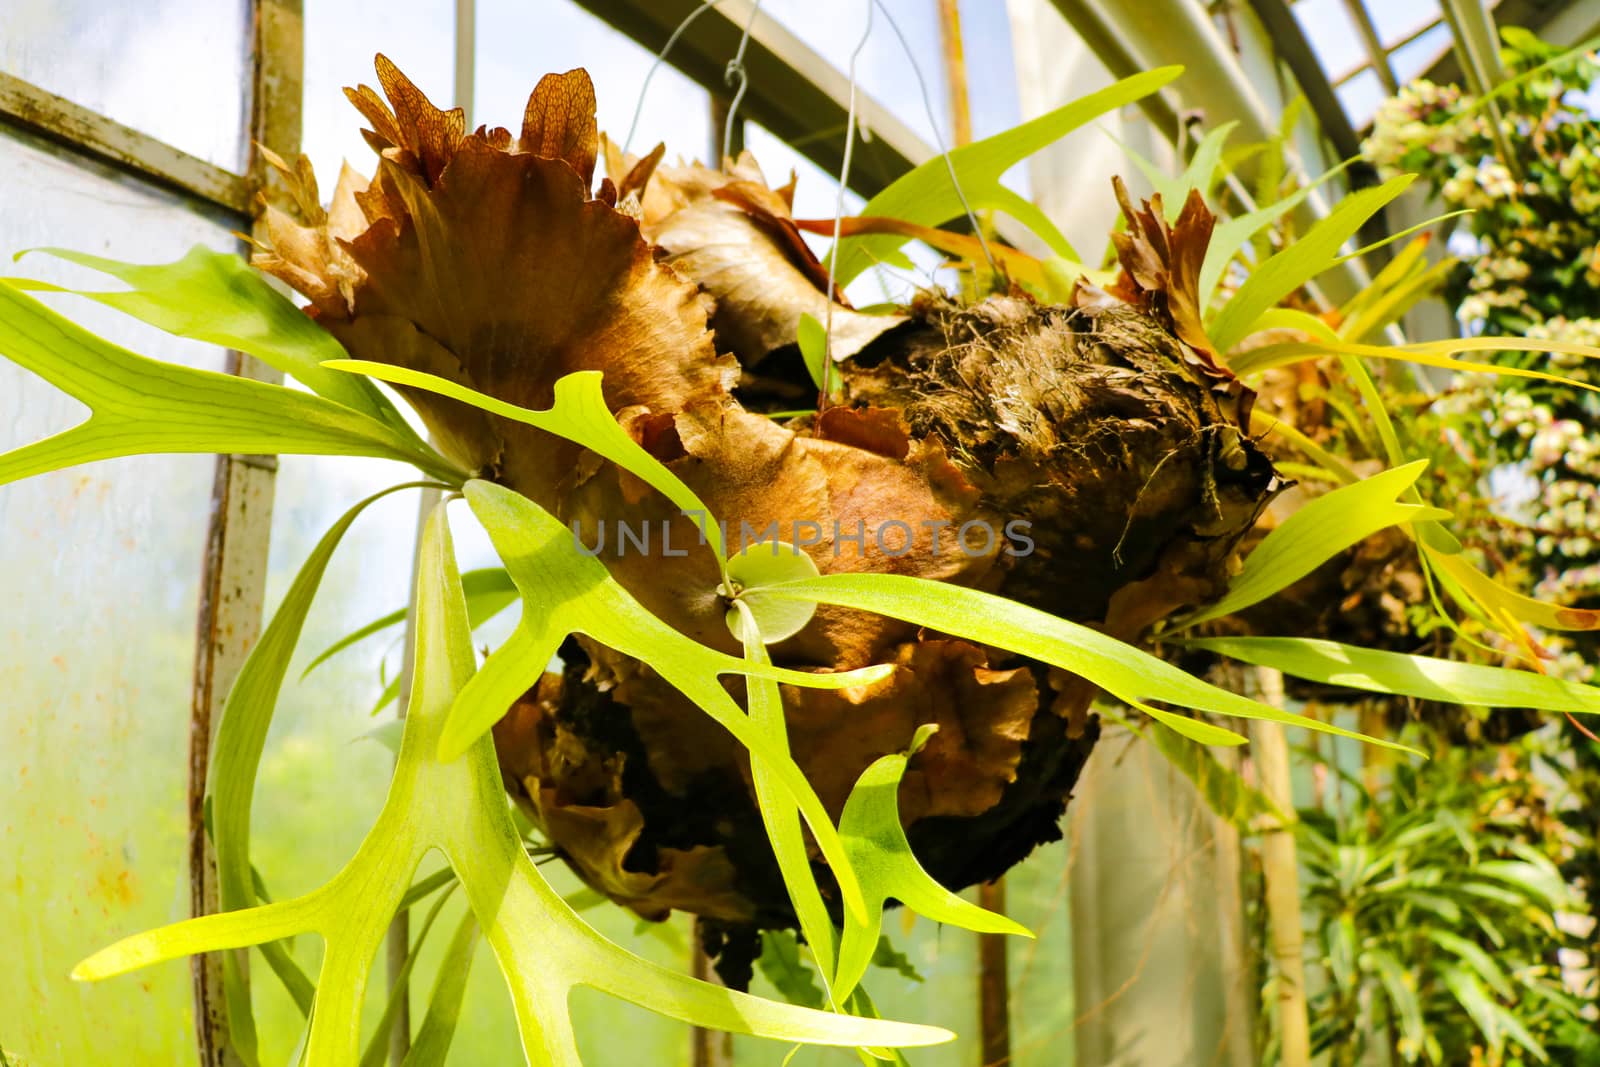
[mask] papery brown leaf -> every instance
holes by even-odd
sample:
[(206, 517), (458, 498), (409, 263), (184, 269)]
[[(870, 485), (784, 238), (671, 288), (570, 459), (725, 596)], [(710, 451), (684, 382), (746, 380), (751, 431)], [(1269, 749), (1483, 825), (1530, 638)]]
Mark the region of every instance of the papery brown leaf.
[(817, 436), (896, 459), (904, 460), (910, 451), (909, 430), (899, 410), (885, 408), (832, 406), (819, 413), (816, 419)]
[[(736, 368), (715, 356), (695, 291), (655, 263), (634, 222), (588, 197), (580, 177), (565, 163), (529, 155), (506, 155), (469, 136), (433, 189), (385, 161), (381, 179), (405, 207), (402, 225), (374, 227), (347, 246), (369, 279), (357, 292), (352, 319), (373, 315), (406, 317), (455, 356), (473, 387), (526, 407), (544, 408), (552, 401), (555, 380), (578, 369), (603, 370), (608, 398), (617, 406), (641, 404), (654, 410), (675, 411), (691, 396), (717, 394), (731, 381)], [(506, 477), (527, 495), (545, 500), (572, 450), (536, 432), (507, 426), (501, 436), (530, 442), (530, 447), (508, 451)], [(456, 457), (482, 467), (488, 456)], [(328, 327), (338, 336), (345, 328), (330, 320)], [(395, 355), (377, 353), (371, 357), (399, 362)]]
[(422, 174), (429, 183), (435, 182), (459, 146), (465, 133), (465, 112), (458, 107), (447, 111), (435, 107), (427, 98), (388, 58), (379, 53), (375, 60), (380, 84), (393, 107), (394, 120), (392, 127), (401, 137), (400, 144), (420, 162)]
[(885, 659), (898, 667), (893, 675), (873, 685), (837, 691), (794, 689), (786, 705), (791, 749), (829, 812), (837, 818), (859, 775), (878, 757), (906, 749), (919, 726), (934, 722), (941, 728), (910, 763), (900, 791), (901, 815), (908, 824), (933, 815), (975, 816), (994, 806), (1016, 774), (1022, 746), (1039, 705), (1037, 683), (1028, 669), (993, 670), (981, 648), (949, 638), (904, 642)]
[[(823, 321), (828, 315), (827, 271), (811, 251), (788, 216), (787, 200), (767, 186), (748, 152), (726, 170), (714, 171), (699, 165), (657, 169), (644, 197), (643, 233), (668, 253), (665, 262), (697, 283), (717, 302), (713, 322), (720, 346), (737, 354), (747, 366), (757, 366), (771, 351), (795, 344), (804, 313)], [(864, 316), (834, 301), (831, 346), (835, 360), (849, 358), (879, 336), (905, 320), (898, 316)]]
[(598, 151), (598, 134), (595, 116), (597, 104), (593, 83), (585, 70), (578, 68), (562, 74), (547, 74), (539, 82), (531, 94), (525, 108), (518, 145), (520, 151), (548, 159), (560, 159), (568, 163), (577, 173), (587, 189), (592, 182)]
[(1140, 209), (1134, 209), (1121, 178), (1112, 178), (1117, 198), (1128, 223), (1128, 232), (1111, 235), (1125, 274), (1112, 294), (1170, 319), (1174, 334), (1198, 354), (1210, 368), (1227, 373), (1218, 364), (1203, 325), (1197, 282), (1216, 220), (1198, 190), (1191, 190), (1175, 225), (1167, 225), (1158, 193)]

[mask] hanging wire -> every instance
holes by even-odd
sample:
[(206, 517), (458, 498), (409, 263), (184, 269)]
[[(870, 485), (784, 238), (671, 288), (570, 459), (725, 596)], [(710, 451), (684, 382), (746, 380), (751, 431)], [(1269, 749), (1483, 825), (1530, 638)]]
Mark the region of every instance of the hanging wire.
[(857, 117), (857, 62), (871, 35), (876, 5), (875, 0), (868, 3), (866, 25), (861, 37), (850, 56), (848, 68), (849, 94), (844, 150), (838, 182), (831, 251), (828, 257), (828, 283), (825, 298), (824, 344), (820, 394), (818, 404), (819, 411), (826, 407), (830, 393), (830, 382), (833, 360), (831, 343), (837, 261), (846, 193), (855, 140)]
[[(998, 276), (1001, 271), (957, 174), (949, 148), (936, 117), (928, 85), (916, 56), (901, 28), (882, 0), (869, 0), (872, 6), (880, 10), (897, 38), (915, 76), (928, 120), (954, 189), (991, 270)], [(853, 103), (854, 85), (852, 81), (852, 107)]]
[[(722, 143), (725, 149), (731, 145), (738, 111), (748, 88), (748, 74), (743, 62), (751, 36), (755, 19), (760, 11), (763, 0), (756, 0), (744, 25), (735, 56), (729, 60), (724, 73), (725, 85), (736, 89), (725, 121)], [(683, 35), (699, 17), (717, 5), (722, 0), (705, 0), (679, 23), (655, 57), (642, 83), (622, 149), (624, 155), (628, 152), (636, 132), (653, 78)]]
[(754, 22), (762, 7), (762, 0), (756, 0), (746, 21), (735, 56), (726, 65), (723, 82), (730, 88), (737, 87), (730, 103), (725, 120), (722, 142), (724, 156), (732, 153), (733, 135), (739, 110), (748, 88), (748, 76), (743, 61), (750, 39)]
[[(636, 132), (652, 79), (680, 38), (700, 16), (718, 4), (722, 0), (706, 0), (680, 22), (657, 54), (645, 77), (640, 89), (626, 138), (623, 143), (622, 151), (625, 156)], [(748, 25), (745, 32), (748, 37), (749, 29)], [(743, 52), (742, 42), (739, 54)]]

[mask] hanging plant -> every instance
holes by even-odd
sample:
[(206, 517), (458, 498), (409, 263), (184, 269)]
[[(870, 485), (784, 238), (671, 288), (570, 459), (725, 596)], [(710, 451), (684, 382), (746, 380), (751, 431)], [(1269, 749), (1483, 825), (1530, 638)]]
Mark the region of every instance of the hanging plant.
[[(176, 264), (137, 267), (66, 254), (128, 283), (129, 293), (88, 294), (167, 330), (248, 351), (299, 380), (310, 393), (150, 361), (106, 343), (26, 295), (27, 282), (0, 284), (0, 352), (91, 406), (86, 424), (0, 458), (0, 482), (120, 454), (191, 451), (382, 456), (412, 465), (483, 524), (505, 569), (462, 580), (439, 509), (422, 540), (412, 694), (387, 803), (355, 857), (325, 886), (295, 900), (258, 903), (250, 871), (252, 785), (290, 656), (331, 553), (367, 500), (355, 506), (315, 549), (228, 696), (209, 790), (224, 912), (131, 937), (80, 963), (76, 976), (95, 980), (189, 953), (256, 945), (308, 1014), (307, 1063), (356, 1063), (366, 971), (392, 915), (455, 880), (472, 908), (449, 952), (464, 969), (478, 928), (506, 976), (530, 1064), (578, 1063), (565, 997), (582, 984), (691, 1023), (797, 1042), (898, 1049), (948, 1039), (938, 1027), (878, 1020), (860, 986), (888, 900), (975, 931), (1026, 933), (952, 892), (1001, 874), (1049, 839), (1098, 735), (1097, 694), (1125, 703), (1186, 744), (1242, 744), (1223, 720), (1258, 719), (1359, 736), (1217, 687), (1138, 646), (1260, 603), (1378, 530), (1396, 530), (1462, 608), (1520, 634), (1519, 618), (1592, 629), (1600, 619), (1525, 599), (1464, 561), (1381, 407), (1371, 410), (1394, 469), (1337, 489), (1254, 544), (1262, 511), (1286, 485), (1261, 445), (1250, 377), (1333, 353), (1358, 383), (1371, 357), (1482, 371), (1451, 346), (1378, 347), (1282, 305), (1407, 181), (1353, 194), (1300, 240), (1221, 287), (1252, 231), (1219, 228), (1200, 191), (1136, 206), (1121, 185), (1115, 270), (1089, 272), (1039, 212), (996, 184), (1006, 167), (1093, 118), (1169, 83), (1177, 69), (1143, 74), (903, 176), (852, 222), (831, 273), (802, 240), (789, 186), (773, 190), (749, 155), (715, 168), (632, 158), (600, 141), (587, 74), (550, 75), (533, 90), (519, 130), (467, 129), (379, 56), (379, 86), (349, 91), (380, 161), (370, 181), (346, 168), (325, 208), (307, 163), (281, 161), (299, 217), (270, 208), (257, 265), (310, 302), (303, 314), (234, 258), (198, 250)], [(604, 896), (652, 920), (682, 909), (720, 925), (725, 973), (746, 971), (759, 931), (798, 927), (818, 968), (826, 1011), (763, 1001), (657, 969), (599, 936), (546, 884), (507, 810), (502, 788), (528, 813), (539, 841)], [(1429, 698), (1570, 712), (1600, 710), (1600, 691), (1524, 672), (1292, 638), (1241, 636), (1188, 643), (1332, 684)], [(884, 316), (857, 311), (832, 287), (914, 235), (967, 260), (972, 298), (930, 292)], [(962, 210), (946, 186), (953, 172), (975, 199), (1043, 230), (1050, 261), (939, 230)], [(512, 636), (477, 663), (471, 622), (515, 598), (523, 614)], [(319, 976), (304, 975), (277, 943), (303, 931), (327, 941)], [(391, 382), (427, 425), (431, 444), (412, 431), (373, 381)], [(443, 851), (451, 873), (413, 883), (428, 850)], [(461, 989), (447, 980), (434, 995), (446, 1018)], [(240, 1047), (252, 1048), (247, 1008), (233, 1022)]]

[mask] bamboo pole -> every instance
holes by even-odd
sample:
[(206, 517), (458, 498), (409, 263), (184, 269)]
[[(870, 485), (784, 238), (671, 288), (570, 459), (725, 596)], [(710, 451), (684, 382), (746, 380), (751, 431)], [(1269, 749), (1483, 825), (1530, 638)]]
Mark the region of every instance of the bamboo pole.
[[(981, 1064), (985, 1067), (1003, 1067), (1011, 1062), (1009, 1011), (1008, 948), (1006, 934), (980, 934), (979, 939), (979, 988)], [(1006, 909), (1005, 883), (1002, 877), (992, 882), (980, 883), (978, 890), (978, 906), (1003, 915)]]
[[(1287, 739), (1283, 725), (1259, 720), (1252, 725), (1254, 756), (1259, 771), (1262, 793), (1284, 814), (1284, 820), (1263, 834), (1262, 855), (1270, 945), (1276, 972), (1276, 1001), (1281, 1067), (1310, 1067), (1311, 1057), (1296, 846), (1292, 829), (1293, 805)], [(1285, 702), (1282, 672), (1269, 668), (1257, 668), (1257, 684), (1263, 701), (1281, 709)]]
[(959, 0), (939, 0), (939, 15), (944, 64), (948, 89), (951, 126), (951, 138), (954, 144), (962, 145), (972, 142), (971, 114), (966, 67), (960, 21)]

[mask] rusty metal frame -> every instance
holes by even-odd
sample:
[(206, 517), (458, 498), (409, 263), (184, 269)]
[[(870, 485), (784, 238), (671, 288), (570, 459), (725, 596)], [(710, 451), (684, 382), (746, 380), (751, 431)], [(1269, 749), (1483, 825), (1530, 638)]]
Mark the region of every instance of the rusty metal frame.
[(138, 177), (243, 218), (249, 217), (252, 185), (249, 179), (196, 157), (9, 74), (0, 71), (0, 122), (23, 128), (53, 142)]
[[(262, 628), (276, 468), (272, 457), (219, 455), (216, 463), (198, 617), (188, 764), (188, 848), (191, 914), (198, 916), (219, 911), (215, 855), (204, 823), (204, 803), (213, 744), (225, 698)], [(244, 209), (260, 237), (262, 203), (287, 199), (263, 156), (263, 147), (292, 160), (300, 149), (303, 57), (303, 0), (255, 0), (252, 6), (250, 106), (251, 155), (247, 175), (237, 177), (247, 190)], [(226, 1007), (222, 954), (214, 953), (192, 958), (195, 1031), (200, 1067), (234, 1067), (242, 1062), (233, 1044)], [(265, 381), (280, 382), (283, 374), (250, 357), (230, 352), (227, 372)], [(235, 955), (248, 994), (248, 948)]]

